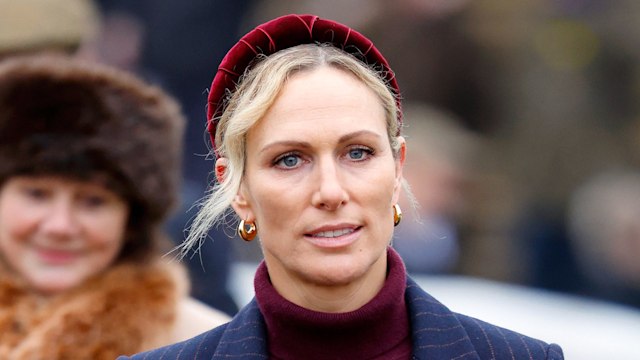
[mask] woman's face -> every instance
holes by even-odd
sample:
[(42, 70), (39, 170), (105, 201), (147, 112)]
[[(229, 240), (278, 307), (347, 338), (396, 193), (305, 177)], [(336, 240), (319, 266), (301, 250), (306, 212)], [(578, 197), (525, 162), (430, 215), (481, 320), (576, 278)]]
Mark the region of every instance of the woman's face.
[(291, 77), (274, 104), (265, 115), (247, 134), (246, 165), (244, 178), (233, 206), (240, 218), (256, 222), (266, 262), (272, 282), (284, 297), (299, 290), (299, 285), (336, 288), (343, 286), (381, 286), (386, 272), (386, 250), (393, 233), (393, 206), (397, 201), (400, 189), (401, 169), (404, 158), (404, 139), (399, 161), (394, 158), (388, 139), (383, 108), (378, 97), (354, 76), (335, 68), (323, 67), (315, 70), (298, 73)]
[(37, 291), (49, 294), (64, 291), (83, 283), (88, 278), (101, 272), (113, 263), (123, 244), (125, 230), (129, 213), (129, 208), (126, 202), (113, 192), (96, 183), (71, 180), (52, 176), (18, 176), (8, 179), (0, 190), (0, 253), (11, 268), (20, 275)]

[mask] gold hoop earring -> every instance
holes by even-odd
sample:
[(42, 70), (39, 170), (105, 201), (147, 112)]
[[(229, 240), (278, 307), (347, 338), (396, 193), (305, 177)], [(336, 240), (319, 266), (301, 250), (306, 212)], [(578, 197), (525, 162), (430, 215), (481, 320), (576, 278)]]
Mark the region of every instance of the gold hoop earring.
[(400, 223), (402, 219), (402, 212), (400, 207), (398, 204), (394, 204), (396, 205), (393, 205), (393, 214), (394, 226), (398, 226)]
[(257, 233), (257, 228), (254, 222), (249, 223), (244, 220), (241, 220), (238, 227), (237, 232), (238, 234), (243, 240), (248, 242), (253, 240), (256, 237)]

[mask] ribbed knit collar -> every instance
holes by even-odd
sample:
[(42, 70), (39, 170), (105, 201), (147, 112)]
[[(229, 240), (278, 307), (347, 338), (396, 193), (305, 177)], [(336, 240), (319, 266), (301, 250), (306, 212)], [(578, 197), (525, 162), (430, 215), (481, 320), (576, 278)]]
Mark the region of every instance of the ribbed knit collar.
[(312, 311), (301, 307), (283, 298), (272, 286), (264, 260), (258, 267), (254, 281), (257, 303), (266, 321), (270, 358), (278, 359), (409, 359), (411, 354), (411, 340), (409, 320), (404, 297), (406, 285), (406, 271), (400, 256), (390, 247), (387, 256), (387, 278), (380, 292), (370, 301), (357, 310), (345, 313), (328, 313)]

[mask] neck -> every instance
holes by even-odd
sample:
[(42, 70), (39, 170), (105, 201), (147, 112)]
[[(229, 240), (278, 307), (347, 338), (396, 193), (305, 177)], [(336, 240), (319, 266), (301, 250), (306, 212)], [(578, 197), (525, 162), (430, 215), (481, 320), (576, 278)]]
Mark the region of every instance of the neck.
[(331, 313), (311, 310), (293, 303), (281, 296), (269, 279), (270, 275), (264, 262), (258, 268), (255, 279), (256, 300), (266, 322), (270, 358), (277, 359), (303, 358), (308, 359), (349, 358), (386, 359), (405, 359), (410, 357), (411, 349), (410, 325), (404, 299), (404, 293), (406, 286), (406, 278), (405, 269), (400, 258), (393, 249), (388, 249), (388, 274), (380, 291), (364, 305), (351, 311)]
[(387, 275), (387, 258), (386, 253), (378, 259), (363, 276), (359, 276), (356, 280), (338, 282), (324, 281), (326, 282), (312, 281), (293, 275), (279, 266), (271, 266), (276, 262), (269, 262), (267, 258), (265, 260), (270, 280), (276, 291), (287, 300), (299, 306), (310, 310), (331, 313), (341, 313), (356, 310), (374, 298), (383, 286)]

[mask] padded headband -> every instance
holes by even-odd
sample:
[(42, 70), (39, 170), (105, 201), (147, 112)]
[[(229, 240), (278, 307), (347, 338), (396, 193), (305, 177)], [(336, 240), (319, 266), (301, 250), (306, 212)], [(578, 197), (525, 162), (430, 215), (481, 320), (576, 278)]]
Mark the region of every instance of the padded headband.
[[(394, 74), (386, 60), (370, 40), (356, 31), (342, 24), (329, 20), (322, 19), (314, 15), (297, 15), (293, 14), (280, 17), (258, 26), (239, 40), (229, 51), (223, 59), (213, 80), (208, 97), (208, 109), (207, 113), (209, 134), (215, 151), (215, 131), (220, 116), (224, 111), (226, 94), (234, 92), (240, 77), (259, 54), (270, 55), (284, 49), (303, 44), (316, 43), (329, 43), (355, 56), (369, 66), (382, 66), (383, 74), (388, 85), (395, 92), (398, 109), (400, 109), (400, 91)], [(401, 112), (399, 110), (397, 121), (402, 124)]]

